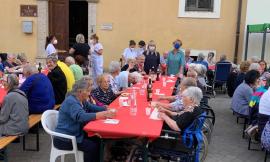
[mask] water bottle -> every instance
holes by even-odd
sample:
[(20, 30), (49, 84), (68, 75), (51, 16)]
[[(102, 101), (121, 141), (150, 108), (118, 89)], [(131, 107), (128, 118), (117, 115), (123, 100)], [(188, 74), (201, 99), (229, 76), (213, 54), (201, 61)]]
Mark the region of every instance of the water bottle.
[(131, 97), (130, 112), (131, 117), (132, 116), (136, 116), (137, 112), (137, 108), (136, 97), (136, 92), (137, 91), (133, 90), (130, 96)]

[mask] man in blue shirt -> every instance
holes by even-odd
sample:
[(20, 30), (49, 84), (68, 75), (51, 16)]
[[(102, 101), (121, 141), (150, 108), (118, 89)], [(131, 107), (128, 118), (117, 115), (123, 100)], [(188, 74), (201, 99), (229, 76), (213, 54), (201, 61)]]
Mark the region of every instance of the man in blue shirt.
[(24, 67), (23, 72), (26, 79), (22, 85), (21, 84), (20, 90), (24, 91), (27, 96), (29, 105), (29, 114), (39, 114), (49, 109), (53, 109), (55, 102), (54, 94), (52, 85), (50, 81), (47, 76), (43, 74), (38, 72), (37, 67), (28, 65)]

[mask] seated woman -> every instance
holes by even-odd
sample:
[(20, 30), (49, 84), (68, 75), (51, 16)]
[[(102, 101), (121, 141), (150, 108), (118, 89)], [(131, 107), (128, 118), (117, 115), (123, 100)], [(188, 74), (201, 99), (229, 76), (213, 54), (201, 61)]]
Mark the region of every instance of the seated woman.
[(233, 95), (231, 106), (232, 110), (237, 113), (243, 115), (248, 116), (249, 114), (249, 102), (255, 89), (258, 87), (260, 74), (259, 72), (255, 70), (250, 70), (252, 71), (247, 72), (245, 76), (244, 82), (239, 85), (236, 89)]
[(261, 134), (265, 126), (265, 125), (269, 119), (270, 117), (270, 111), (269, 107), (270, 103), (270, 89), (268, 89), (262, 96), (259, 103), (259, 109), (258, 120), (258, 124), (259, 134)]
[(116, 80), (117, 85), (119, 88), (119, 90), (123, 90), (129, 87), (133, 84), (139, 83), (142, 78), (141, 74), (137, 72), (133, 72), (131, 73), (127, 71), (123, 71), (121, 72), (120, 72), (118, 76), (115, 77), (115, 82)]
[(91, 96), (92, 96), (97, 100), (105, 105), (108, 105), (116, 99), (117, 95), (115, 95), (111, 88), (110, 83), (109, 75), (105, 74), (101, 74), (103, 75), (98, 76), (97, 81), (98, 87), (91, 92)]
[[(87, 123), (97, 119), (102, 119), (111, 118), (115, 116), (115, 112), (108, 110), (106, 111), (104, 107), (100, 107), (89, 103), (88, 100), (89, 94), (91, 90), (92, 85), (90, 85), (88, 81), (81, 79), (74, 84), (72, 90), (62, 104), (59, 113), (58, 122), (55, 131), (61, 133), (71, 135), (76, 137), (78, 149), (84, 152), (84, 162), (95, 162), (100, 160), (98, 159), (99, 153), (99, 142), (94, 138), (89, 138), (85, 137), (82, 127)], [(54, 137), (54, 144), (56, 148), (64, 150), (68, 150), (72, 149), (72, 145), (71, 141), (61, 138)]]
[(195, 120), (197, 116), (201, 114), (203, 111), (199, 106), (200, 102), (203, 97), (202, 91), (197, 87), (190, 87), (186, 89), (185, 89), (182, 94), (183, 105), (184, 109), (180, 112), (174, 112), (164, 109), (160, 109), (159, 117), (165, 121), (164, 129), (171, 129), (175, 131), (182, 131), (190, 125)]
[(136, 59), (134, 58), (128, 58), (127, 60), (127, 64), (124, 65), (121, 69), (121, 71), (126, 71), (133, 72), (137, 70), (135, 69), (134, 68), (134, 67), (136, 63)]
[(186, 77), (181, 81), (180, 88), (178, 95), (174, 96), (166, 97), (168, 96), (160, 97), (160, 99), (164, 99), (173, 100), (174, 98), (174, 101), (170, 103), (154, 102), (154, 103), (157, 107), (161, 107), (169, 110), (177, 112), (177, 111), (181, 111), (183, 108), (182, 92), (186, 89), (190, 87), (195, 87), (197, 86), (196, 81), (195, 79), (188, 77)]
[(52, 54), (51, 56), (50, 54), (46, 60), (46, 62), (47, 66), (50, 71), (47, 76), (48, 76), (49, 80), (50, 80), (53, 87), (55, 99), (55, 104), (60, 104), (64, 101), (67, 90), (67, 81), (65, 75), (58, 65), (57, 66), (57, 61), (58, 61), (57, 57)]
[(28, 107), (28, 101), (26, 96), (24, 92), (18, 89), (19, 82), (17, 76), (14, 74), (10, 74), (4, 80), (4, 86), (5, 88), (8, 92), (4, 99), (4, 100), (0, 109), (0, 136), (7, 135), (15, 135), (24, 134), (28, 132), (28, 114), (29, 116)]

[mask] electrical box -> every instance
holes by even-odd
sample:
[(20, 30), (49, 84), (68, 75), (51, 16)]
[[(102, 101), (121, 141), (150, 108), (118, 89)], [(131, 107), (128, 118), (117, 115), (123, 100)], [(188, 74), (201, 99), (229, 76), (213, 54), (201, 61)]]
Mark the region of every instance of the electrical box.
[(23, 33), (30, 34), (34, 33), (33, 32), (33, 21), (22, 21), (22, 29)]

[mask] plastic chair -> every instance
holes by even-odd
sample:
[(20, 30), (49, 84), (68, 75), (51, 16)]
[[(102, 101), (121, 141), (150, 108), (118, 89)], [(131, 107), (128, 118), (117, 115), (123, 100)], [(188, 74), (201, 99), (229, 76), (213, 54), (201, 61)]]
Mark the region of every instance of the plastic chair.
[[(51, 145), (50, 162), (55, 162), (56, 158), (59, 156), (61, 156), (61, 162), (64, 162), (64, 156), (67, 154), (74, 154), (75, 156), (75, 161), (78, 162), (83, 162), (83, 152), (79, 151), (77, 148), (77, 144), (75, 136), (72, 136), (60, 133), (59, 133), (53, 131), (55, 130), (58, 118), (58, 111), (54, 110), (47, 110), (42, 114), (41, 121), (42, 125), (44, 129), (51, 137), (52, 143)], [(73, 149), (71, 150), (60, 150), (55, 147), (54, 148), (53, 139), (55, 137), (59, 137), (71, 140)]]

